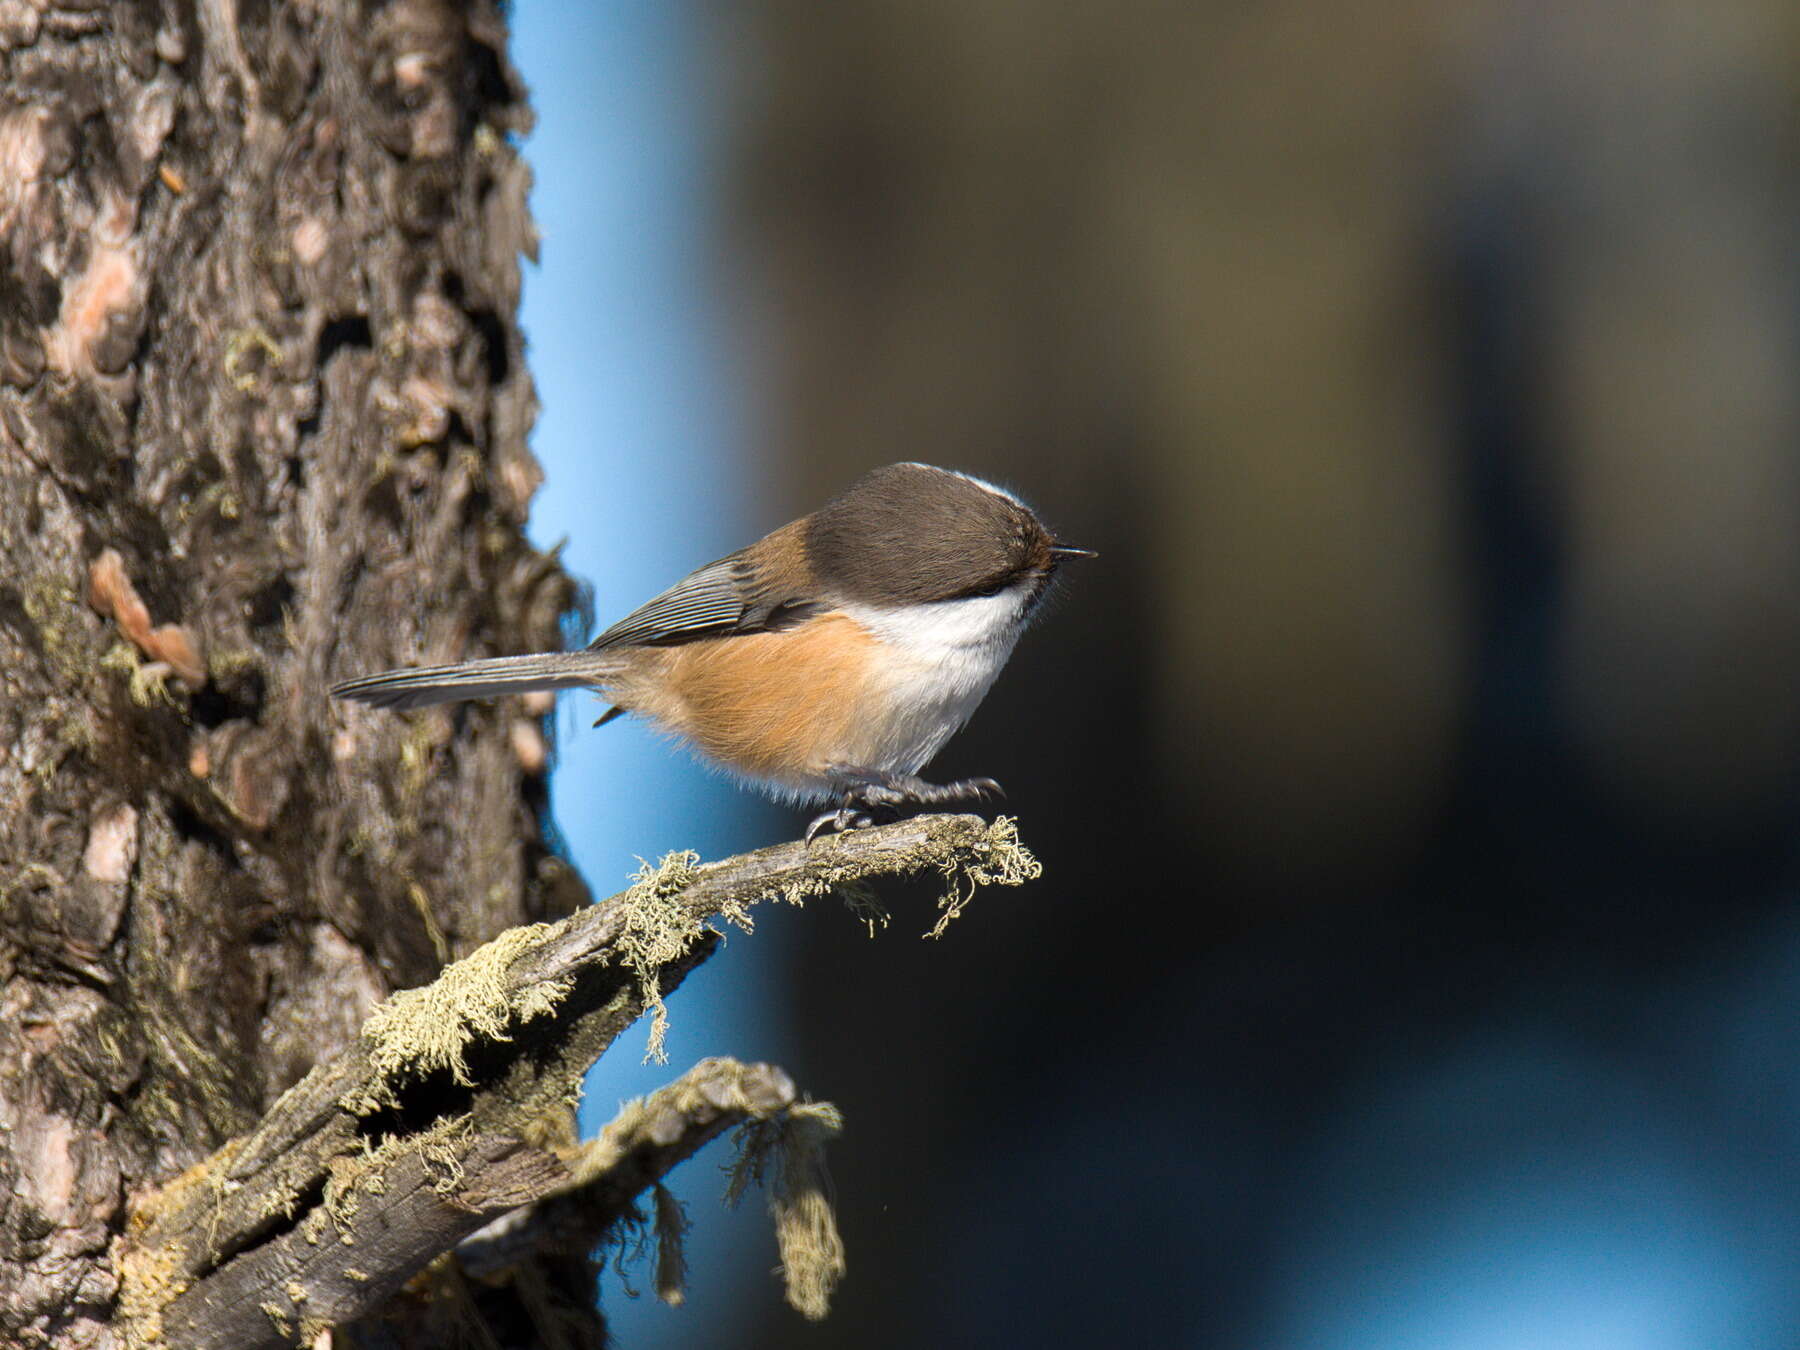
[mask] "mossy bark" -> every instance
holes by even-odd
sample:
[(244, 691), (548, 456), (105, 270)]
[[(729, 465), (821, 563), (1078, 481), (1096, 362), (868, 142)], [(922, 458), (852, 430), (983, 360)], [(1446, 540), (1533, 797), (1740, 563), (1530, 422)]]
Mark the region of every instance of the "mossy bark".
[[(24, 1346), (121, 1345), (115, 1253), (130, 1203), (251, 1128), (280, 1092), (349, 1041), (372, 1006), (510, 926), (568, 914), (586, 894), (542, 844), (541, 728), (513, 709), (486, 706), (409, 720), (332, 706), (331, 681), (392, 664), (555, 647), (571, 583), (522, 533), (538, 471), (524, 444), (534, 405), (516, 324), (520, 257), (534, 245), (515, 139), (530, 119), (495, 4), (411, 0), (264, 5), (151, 0), (134, 5), (0, 5), (0, 804), (0, 1343)], [(405, 1320), (386, 1324), (387, 1344), (409, 1343)]]

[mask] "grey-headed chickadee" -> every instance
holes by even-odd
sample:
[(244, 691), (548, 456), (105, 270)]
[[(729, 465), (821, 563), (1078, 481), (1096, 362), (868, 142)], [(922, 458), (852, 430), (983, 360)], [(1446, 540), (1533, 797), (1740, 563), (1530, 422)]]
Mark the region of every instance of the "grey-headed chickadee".
[(612, 626), (581, 651), (512, 656), (378, 674), (338, 684), (333, 695), (395, 709), (546, 689), (593, 688), (613, 704), (601, 723), (626, 712), (642, 715), (740, 777), (794, 802), (838, 802), (809, 825), (808, 840), (827, 824), (841, 830), (869, 823), (873, 812), (977, 798), (1000, 790), (990, 778), (931, 785), (915, 775), (974, 711), (998, 674), (1065, 557), (1093, 555), (1058, 543), (1029, 507), (1009, 492), (969, 475), (916, 462), (874, 469), (821, 508), (694, 572)]

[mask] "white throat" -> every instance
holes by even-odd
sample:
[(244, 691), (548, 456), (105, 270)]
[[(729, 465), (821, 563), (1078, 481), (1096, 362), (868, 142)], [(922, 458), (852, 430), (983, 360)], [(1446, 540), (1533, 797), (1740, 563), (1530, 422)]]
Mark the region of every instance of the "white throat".
[(894, 608), (846, 604), (842, 610), (888, 646), (885, 697), (871, 700), (864, 764), (896, 773), (915, 774), (970, 717), (1005, 664), (1025, 624), (1028, 596), (1026, 586), (1012, 586), (992, 596), (962, 598)]

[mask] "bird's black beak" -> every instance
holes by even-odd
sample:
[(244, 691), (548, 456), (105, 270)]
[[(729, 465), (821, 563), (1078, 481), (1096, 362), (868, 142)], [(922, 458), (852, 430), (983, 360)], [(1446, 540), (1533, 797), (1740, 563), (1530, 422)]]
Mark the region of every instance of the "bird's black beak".
[(1051, 554), (1058, 559), (1069, 558), (1093, 558), (1099, 556), (1095, 551), (1076, 547), (1060, 545), (1053, 545), (1050, 550)]

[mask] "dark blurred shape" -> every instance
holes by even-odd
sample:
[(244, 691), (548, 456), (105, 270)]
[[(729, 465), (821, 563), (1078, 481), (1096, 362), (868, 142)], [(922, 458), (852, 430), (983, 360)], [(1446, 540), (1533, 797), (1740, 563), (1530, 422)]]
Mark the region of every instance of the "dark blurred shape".
[[(789, 471), (796, 510), (881, 461), (923, 457), (1011, 482), (1069, 537), (1098, 548), (936, 772), (999, 777), (1048, 873), (1029, 893), (984, 898), (939, 946), (886, 938), (810, 924), (794, 1002), (809, 1045), (792, 1068), (847, 1110), (839, 1170), (852, 1272), (839, 1308), (817, 1331), (771, 1322), (758, 1343), (878, 1347), (927, 1344), (1502, 1345), (1454, 1314), (1566, 1264), (1622, 1317), (1667, 1317), (1654, 1346), (1746, 1344), (1793, 1322), (1800, 1178), (1772, 1154), (1760, 1103), (1712, 1074), (1708, 1054), (1774, 1036), (1790, 1102), (1799, 1061), (1759, 948), (1789, 941), (1800, 670), (1800, 327), (1796, 322), (1800, 11), (1776, 0), (1723, 4), (1036, 5), (998, 0), (765, 4), (730, 35), (746, 66), (739, 107), (745, 333), (767, 373), (765, 444)], [(1639, 1242), (1635, 1271), (1736, 1279), (1730, 1298), (1644, 1305), (1603, 1277), (1604, 1253)], [(1417, 1304), (1406, 1325), (1349, 1305), (1335, 1326), (1309, 1283)], [(1580, 1278), (1567, 1302), (1532, 1303), (1538, 1344), (1579, 1345)], [(1658, 1253), (1645, 1235), (1686, 1216), (1715, 1237)], [(1567, 1224), (1513, 1223), (1523, 1194)], [(1469, 1261), (1440, 1260), (1445, 1226), (1467, 1234)]]

